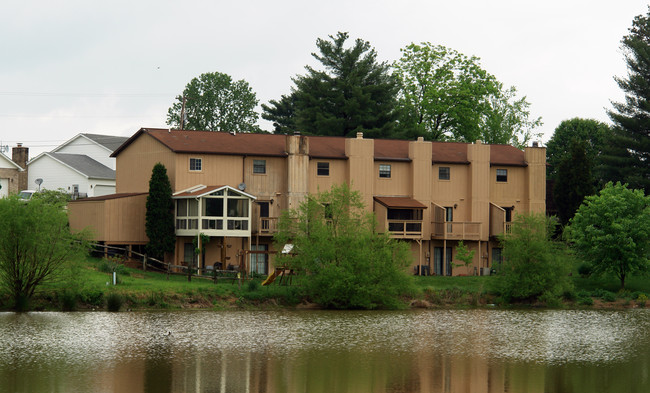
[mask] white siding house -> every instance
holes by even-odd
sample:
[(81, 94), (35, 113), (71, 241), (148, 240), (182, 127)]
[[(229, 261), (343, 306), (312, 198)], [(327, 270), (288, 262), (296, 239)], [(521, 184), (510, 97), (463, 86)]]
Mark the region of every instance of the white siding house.
[(61, 190), (70, 194), (75, 198), (101, 196), (115, 193), (115, 159), (110, 157), (113, 151), (129, 138), (94, 134), (80, 134), (49, 152), (43, 153), (28, 162), (28, 183), (31, 188), (38, 188), (37, 179), (41, 179), (40, 189)]

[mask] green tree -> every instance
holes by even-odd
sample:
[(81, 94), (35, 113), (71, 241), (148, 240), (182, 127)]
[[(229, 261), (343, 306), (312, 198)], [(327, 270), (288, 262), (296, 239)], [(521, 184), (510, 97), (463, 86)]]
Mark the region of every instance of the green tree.
[(650, 266), (648, 259), (650, 251), (650, 197), (645, 196), (642, 190), (633, 190), (620, 183), (615, 184), (609, 183), (602, 189), (598, 195), (588, 196), (575, 214), (565, 232), (578, 254), (587, 262), (591, 263), (593, 272), (597, 274), (611, 273), (620, 280), (621, 288), (624, 288), (626, 278), (634, 273), (647, 271)]
[(456, 255), (455, 259), (462, 263), (454, 263), (452, 267), (464, 267), (468, 270), (471, 264), (472, 264), (475, 253), (475, 250), (470, 251), (461, 239), (458, 244), (456, 248)]
[(553, 193), (554, 201), (558, 211), (558, 216), (562, 225), (566, 225), (574, 215), (586, 196), (594, 194), (595, 190), (593, 178), (591, 174), (591, 164), (587, 156), (585, 141), (574, 139), (570, 143), (568, 155), (563, 156), (556, 169), (557, 179), (554, 184)]
[(599, 181), (602, 177), (599, 171), (600, 159), (604, 147), (612, 131), (609, 125), (593, 119), (574, 118), (562, 121), (556, 128), (553, 135), (546, 145), (547, 159), (548, 168), (547, 173), (549, 179), (554, 180), (558, 179), (557, 172), (560, 164), (570, 153), (571, 143), (574, 139), (584, 144), (586, 156), (591, 169), (592, 174), (595, 178), (594, 181)]
[(163, 164), (157, 163), (153, 168), (151, 178), (149, 184), (149, 192), (146, 203), (146, 233), (149, 239), (149, 242), (146, 247), (148, 253), (155, 258), (163, 259), (166, 252), (172, 252), (175, 248), (175, 240), (174, 203), (172, 197), (172, 190), (170, 181), (167, 175), (167, 170)]
[(295, 84), (290, 95), (284, 95), (279, 101), (271, 100), (268, 105), (262, 105), (263, 111), (262, 117), (273, 122), (276, 133), (286, 133), (297, 131), (313, 135), (344, 136), (353, 136), (358, 132), (362, 132), (371, 137), (386, 137), (392, 135), (396, 122), (396, 96), (398, 89), (396, 79), (389, 74), (389, 64), (377, 62), (377, 54), (368, 41), (356, 39), (352, 47), (346, 49), (345, 44), (349, 37), (348, 33), (339, 32), (336, 36), (329, 36), (329, 40), (319, 38), (316, 43), (320, 54), (312, 53), (313, 57), (321, 63), (323, 70), (318, 70), (310, 66), (305, 66), (307, 74), (296, 76), (293, 80)]
[(56, 190), (43, 189), (32, 196), (32, 200), (41, 200), (46, 203), (55, 205), (63, 207), (67, 205), (67, 203), (71, 201), (71, 195), (67, 193), (64, 189), (60, 188)]
[(560, 243), (553, 242), (550, 237), (554, 233), (555, 221), (541, 214), (524, 215), (516, 215), (510, 232), (503, 235), (500, 239), (503, 249), (503, 260), (496, 283), (498, 292), (507, 300), (541, 300), (547, 302), (553, 302), (566, 290), (572, 286), (568, 276), (571, 265), (568, 261), (568, 256)]
[(472, 142), (479, 138), (487, 143), (502, 143), (520, 146), (525, 144), (534, 137), (540, 136), (532, 131), (541, 125), (541, 118), (530, 119), (529, 105), (525, 98), (516, 99), (516, 87), (505, 88), (497, 79), (482, 68), (477, 57), (469, 57), (452, 49), (430, 43), (412, 44), (402, 50), (402, 57), (393, 65), (402, 87), (398, 101), (401, 115), (400, 123), (404, 136), (411, 138), (415, 136), (423, 136), (430, 140), (444, 140), (448, 139), (466, 142)]
[[(256, 124), (259, 114), (254, 110), (258, 103), (256, 96), (249, 84), (244, 80), (233, 81), (230, 75), (216, 72), (202, 74), (198, 77), (191, 80), (186, 86), (182, 94), (176, 97), (176, 102), (168, 109), (167, 124), (174, 128), (196, 130), (250, 132), (261, 132)], [(184, 124), (181, 124), (181, 116), (184, 112)]]
[(0, 220), (2, 227), (0, 234), (0, 287), (12, 296), (16, 310), (23, 310), (27, 308), (29, 299), (33, 296), (39, 285), (58, 278), (74, 255), (83, 251), (85, 234), (74, 235), (70, 233), (66, 211), (59, 205), (47, 203), (42, 200), (34, 199), (27, 203), (13, 196), (8, 198), (0, 199)]
[(650, 10), (647, 15), (640, 15), (634, 18), (633, 24), (628, 33), (622, 40), (622, 46), (628, 70), (626, 78), (614, 78), (625, 94), (625, 102), (612, 102), (613, 109), (608, 113), (615, 126), (614, 131), (614, 136), (604, 158), (609, 180), (618, 180), (626, 182), (633, 188), (643, 188), (646, 193), (650, 192), (650, 138), (648, 131), (650, 127)]
[(301, 286), (305, 296), (326, 308), (351, 309), (395, 308), (399, 306), (399, 296), (411, 289), (411, 278), (406, 271), (412, 258), (407, 244), (390, 238), (387, 234), (376, 233), (374, 215), (365, 211), (359, 192), (352, 192), (347, 185), (333, 187), (330, 191), (309, 197), (296, 209), (284, 212), (279, 221), (279, 232), (274, 239), (279, 250), (287, 243), (292, 243), (294, 256), (281, 255), (278, 263), (287, 265), (302, 273)]

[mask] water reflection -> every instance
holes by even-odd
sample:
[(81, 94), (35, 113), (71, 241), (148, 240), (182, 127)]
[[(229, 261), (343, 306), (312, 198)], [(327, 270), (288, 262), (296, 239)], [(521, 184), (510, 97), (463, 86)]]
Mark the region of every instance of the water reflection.
[(645, 310), (612, 312), (590, 311), (520, 311), (470, 310), (460, 311), (347, 312), (310, 311), (236, 312), (32, 313), (0, 313), (0, 391), (19, 392), (424, 392), (650, 392), (648, 377), (650, 354), (650, 313)]

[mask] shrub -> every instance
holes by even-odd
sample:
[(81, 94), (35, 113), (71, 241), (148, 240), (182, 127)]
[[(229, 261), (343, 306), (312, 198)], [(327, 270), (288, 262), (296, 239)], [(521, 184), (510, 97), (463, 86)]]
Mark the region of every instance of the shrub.
[(586, 305), (590, 306), (593, 305), (593, 299), (590, 297), (579, 297), (577, 300), (579, 305)]
[(642, 293), (637, 297), (636, 302), (639, 307), (645, 307), (648, 299), (647, 295), (646, 295), (643, 293)]
[(119, 293), (113, 292), (106, 297), (106, 306), (108, 311), (114, 312), (118, 312), (121, 308), (124, 302), (124, 299)]
[(250, 292), (254, 292), (258, 290), (260, 286), (260, 284), (258, 281), (254, 280), (250, 280), (247, 285), (247, 290)]
[(558, 297), (572, 287), (568, 276), (571, 266), (571, 261), (570, 257), (561, 244), (552, 241), (550, 237), (554, 232), (555, 221), (540, 214), (526, 215), (517, 215), (510, 232), (500, 238), (503, 248), (503, 257), (502, 267), (496, 281), (496, 288), (499, 294), (507, 300), (539, 300), (542, 295), (547, 302), (553, 296)]
[(579, 265), (578, 270), (578, 274), (582, 277), (589, 277), (592, 273), (592, 266), (588, 263), (584, 262)]
[(63, 311), (74, 311), (77, 309), (77, 305), (79, 297), (79, 295), (77, 292), (66, 289), (59, 292), (58, 295), (60, 306)]
[(609, 291), (604, 291), (603, 295), (601, 297), (604, 301), (608, 302), (612, 302), (616, 301), (616, 295), (613, 293)]

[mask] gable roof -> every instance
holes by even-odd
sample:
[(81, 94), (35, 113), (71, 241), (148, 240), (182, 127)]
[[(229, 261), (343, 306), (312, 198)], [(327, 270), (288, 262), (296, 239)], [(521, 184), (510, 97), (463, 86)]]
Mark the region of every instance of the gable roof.
[(4, 154), (5, 153), (0, 153), (0, 160), (5, 161), (11, 166), (18, 170), (19, 171), (23, 171), (25, 170), (21, 167), (11, 159)]
[(75, 136), (62, 144), (53, 149), (52, 152), (55, 152), (61, 149), (67, 145), (80, 138), (82, 138), (86, 140), (90, 143), (96, 144), (102, 147), (111, 153), (119, 147), (129, 139), (127, 137), (107, 135), (84, 133), (80, 133)]
[[(232, 133), (208, 131), (176, 130), (148, 128), (142, 128), (114, 151), (111, 157), (116, 157), (135, 140), (145, 133), (176, 153), (262, 156), (286, 157), (286, 136), (278, 134)], [(309, 154), (310, 158), (345, 159), (345, 137), (309, 136)], [(468, 144), (455, 142), (432, 142), (432, 163), (468, 164), (467, 151)], [(409, 149), (409, 140), (374, 139), (374, 160), (403, 161), (411, 161), (408, 155)], [(523, 151), (515, 147), (507, 145), (491, 145), (491, 165), (505, 165), (526, 166)]]
[(183, 190), (177, 192), (172, 195), (173, 199), (190, 198), (199, 198), (221, 190), (228, 190), (249, 198), (254, 200), (258, 198), (257, 197), (239, 190), (227, 185), (208, 186), (202, 185), (199, 185)]
[(42, 154), (33, 160), (34, 161), (42, 156), (47, 156), (74, 170), (79, 173), (88, 178), (100, 179), (115, 180), (115, 172), (113, 169), (109, 168), (93, 159), (85, 155), (78, 154), (56, 153), (49, 153), (47, 152)]

